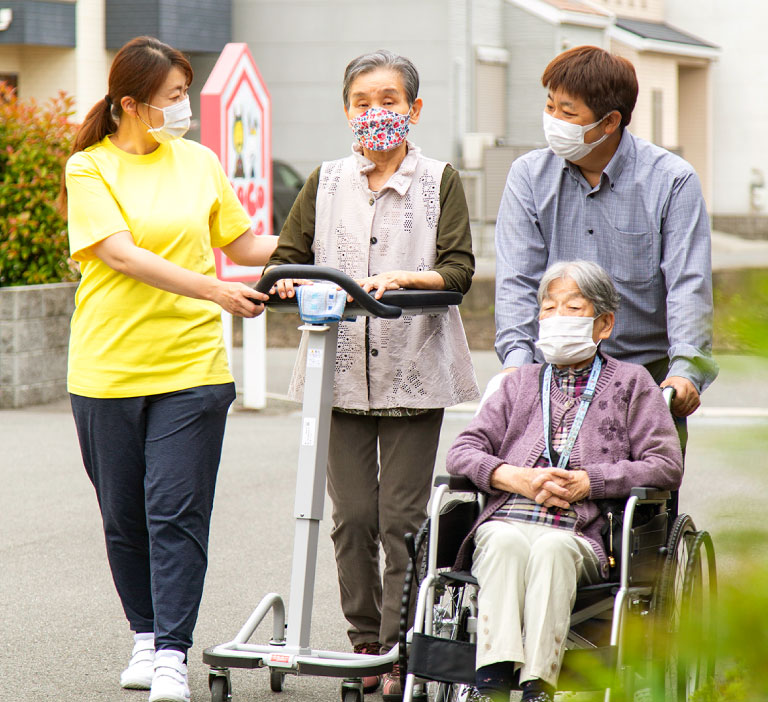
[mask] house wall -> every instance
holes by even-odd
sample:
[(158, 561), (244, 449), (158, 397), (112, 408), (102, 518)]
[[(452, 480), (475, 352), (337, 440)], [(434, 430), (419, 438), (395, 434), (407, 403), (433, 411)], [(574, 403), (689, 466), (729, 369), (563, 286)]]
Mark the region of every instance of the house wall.
[(425, 103), (420, 123), (411, 129), (411, 138), (431, 157), (452, 161), (456, 154), (457, 144), (456, 119), (452, 112), (458, 67), (451, 53), (451, 29), (446, 3), (440, 0), (393, 0), (387, 3), (365, 4), (350, 0), (329, 0), (325, 2), (306, 0), (233, 0), (233, 40), (247, 42), (271, 93), (273, 116), (273, 155), (289, 162), (306, 175), (323, 160), (338, 158), (348, 153), (353, 139), (343, 108), (341, 93), (344, 69), (351, 59), (366, 52), (386, 48), (409, 57), (419, 70), (421, 82), (420, 95)]
[[(655, 21), (660, 22), (665, 20), (665, 0), (596, 0), (596, 2), (615, 14), (623, 17), (649, 21)], [(695, 8), (698, 3), (698, 0), (692, 4), (689, 0), (687, 1)]]
[(678, 131), (678, 77), (677, 58), (667, 55), (641, 52), (613, 40), (610, 47), (613, 52), (631, 61), (635, 68), (639, 85), (637, 102), (633, 114), (630, 126), (632, 133), (642, 138), (653, 141), (653, 90), (660, 90), (662, 94), (662, 146), (675, 149), (679, 146)]
[(75, 51), (75, 71), (76, 83), (74, 91), (76, 112), (75, 121), (81, 121), (96, 102), (104, 97), (108, 89), (108, 72), (114, 52), (108, 52), (105, 47), (105, 0), (78, 0), (76, 17), (78, 42)]
[(725, 3), (720, 0), (697, 0), (696, 4), (685, 0), (667, 0), (667, 21), (673, 25), (683, 27), (692, 34), (704, 37), (721, 48), (721, 56), (712, 66), (712, 131), (711, 142), (713, 150), (712, 185), (712, 212), (719, 215), (750, 212), (751, 185), (761, 178), (768, 184), (768, 132), (765, 128), (765, 116), (768, 111), (768, 92), (761, 87), (765, 82), (765, 67), (768, 63), (768, 44), (765, 40), (765, 28), (768, 24), (768, 5), (762, 0), (739, 0), (734, 3)]
[(557, 53), (557, 28), (542, 19), (509, 4), (506, 9), (504, 21), (510, 55), (508, 107), (508, 141), (514, 145), (545, 145), (542, 129), (541, 119), (546, 93), (540, 82), (541, 74), (548, 63)]
[(678, 124), (679, 144), (683, 155), (696, 170), (700, 178), (704, 195), (711, 210), (713, 202), (712, 179), (712, 126), (711, 103), (711, 69), (707, 66), (679, 66), (679, 109)]

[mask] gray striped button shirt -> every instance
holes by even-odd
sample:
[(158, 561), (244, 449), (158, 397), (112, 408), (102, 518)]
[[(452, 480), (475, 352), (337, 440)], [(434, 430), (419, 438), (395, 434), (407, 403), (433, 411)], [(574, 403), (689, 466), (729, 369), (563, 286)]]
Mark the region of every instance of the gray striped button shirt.
[(602, 343), (604, 352), (625, 361), (644, 364), (669, 356), (670, 364), (668, 375), (689, 378), (700, 392), (714, 380), (718, 369), (711, 356), (712, 330), (712, 295), (709, 221), (696, 172), (685, 160), (634, 135), (625, 129), (617, 150), (593, 189), (576, 166), (554, 155), (550, 149), (533, 150), (516, 160), (509, 171), (496, 226), (496, 351), (505, 368), (534, 361), (538, 330), (536, 293), (541, 276), (552, 262), (585, 259), (597, 262), (611, 275), (622, 298), (612, 337)]

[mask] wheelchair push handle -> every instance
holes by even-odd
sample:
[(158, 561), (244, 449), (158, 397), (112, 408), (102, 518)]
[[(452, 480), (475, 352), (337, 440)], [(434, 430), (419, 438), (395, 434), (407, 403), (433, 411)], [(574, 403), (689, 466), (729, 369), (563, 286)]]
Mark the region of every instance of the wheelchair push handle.
[(667, 407), (671, 410), (672, 404), (675, 398), (676, 394), (675, 388), (671, 386), (666, 387), (662, 388), (662, 394), (666, 403)]
[(258, 282), (255, 288), (258, 292), (268, 293), (271, 288), (277, 281), (287, 278), (300, 278), (327, 281), (339, 285), (361, 307), (371, 314), (381, 318), (394, 319), (399, 318), (402, 314), (402, 309), (396, 306), (382, 303), (364, 290), (354, 279), (339, 270), (327, 267), (297, 264), (287, 264), (276, 266), (267, 271)]

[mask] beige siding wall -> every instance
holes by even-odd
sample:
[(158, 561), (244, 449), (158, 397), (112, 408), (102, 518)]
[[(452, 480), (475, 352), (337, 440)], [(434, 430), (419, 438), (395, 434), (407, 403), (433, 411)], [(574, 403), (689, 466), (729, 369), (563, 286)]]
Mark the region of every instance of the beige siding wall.
[(700, 67), (689, 67), (681, 66), (679, 70), (679, 143), (684, 158), (692, 164), (701, 179), (704, 196), (709, 206), (712, 206), (712, 122), (710, 70), (708, 66)]
[(635, 67), (639, 85), (638, 99), (632, 118), (631, 129), (634, 134), (648, 140), (652, 140), (653, 122), (653, 90), (659, 90), (662, 95), (662, 137), (660, 145), (670, 149), (679, 147), (678, 128), (678, 70), (676, 58), (661, 54), (641, 53), (618, 42), (613, 42), (611, 48), (613, 52), (630, 60)]
[(19, 95), (23, 98), (34, 98), (39, 101), (43, 101), (58, 94), (61, 89), (70, 95), (74, 95), (76, 91), (76, 73), (75, 50), (68, 48), (34, 47), (25, 46), (20, 48)]
[(612, 12), (619, 16), (649, 21), (655, 21), (660, 22), (665, 20), (665, 0), (596, 0), (602, 5)]

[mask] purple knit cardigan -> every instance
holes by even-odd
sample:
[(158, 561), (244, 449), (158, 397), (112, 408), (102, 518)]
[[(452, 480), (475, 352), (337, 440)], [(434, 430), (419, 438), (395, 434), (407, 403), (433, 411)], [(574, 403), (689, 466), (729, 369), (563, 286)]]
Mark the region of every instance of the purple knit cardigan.
[[(573, 505), (577, 515), (575, 533), (587, 539), (600, 560), (603, 577), (608, 575), (607, 559), (601, 536), (601, 529), (605, 521), (594, 499), (628, 497), (631, 487), (646, 486), (669, 490), (679, 488), (683, 472), (681, 449), (672, 418), (660, 390), (644, 367), (603, 356), (605, 362), (599, 377), (595, 394), (571, 454), (570, 466), (586, 470), (590, 481), (590, 497)], [(455, 568), (467, 570), (470, 566), (475, 532), (507, 499), (509, 493), (492, 488), (489, 482), (494, 469), (503, 463), (519, 466), (532, 467), (544, 449), (544, 440), (540, 390), (540, 365), (529, 364), (504, 377), (499, 390), (488, 399), (479, 413), (456, 439), (447, 456), (448, 473), (467, 477), (488, 496), (486, 506), (459, 550)], [(579, 404), (570, 400), (553, 382), (551, 386), (552, 426), (559, 426), (566, 412), (575, 415)]]

